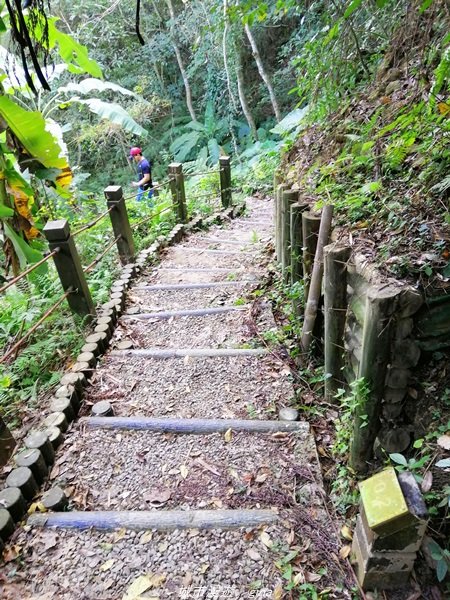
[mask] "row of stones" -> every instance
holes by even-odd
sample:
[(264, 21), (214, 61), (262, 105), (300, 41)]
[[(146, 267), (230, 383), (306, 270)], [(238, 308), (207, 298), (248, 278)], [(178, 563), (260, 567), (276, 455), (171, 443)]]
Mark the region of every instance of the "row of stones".
[[(50, 414), (42, 421), (42, 429), (31, 432), (24, 440), (25, 448), (15, 456), (16, 468), (12, 470), (6, 479), (6, 487), (0, 493), (0, 548), (13, 532), (16, 524), (23, 518), (30, 503), (39, 491), (39, 486), (43, 484), (55, 459), (55, 451), (62, 442), (69, 425), (77, 416), (81, 406), (85, 387), (94, 370), (98, 358), (106, 351), (118, 320), (125, 307), (126, 293), (134, 277), (138, 275), (145, 265), (153, 261), (164, 247), (179, 242), (185, 234), (198, 228), (210, 226), (238, 216), (244, 209), (244, 205), (236, 205), (208, 218), (196, 217), (188, 225), (177, 224), (166, 237), (161, 236), (148, 248), (141, 251), (137, 257), (136, 262), (125, 266), (122, 271), (120, 279), (113, 284), (109, 301), (102, 306), (96, 321), (95, 332), (86, 337), (85, 343), (72, 369), (61, 378), (60, 385), (50, 403)], [(54, 487), (42, 496), (42, 505), (44, 510), (64, 510), (68, 503), (63, 491), (58, 487)], [(93, 413), (105, 415), (109, 413), (109, 403), (100, 402), (93, 407)]]

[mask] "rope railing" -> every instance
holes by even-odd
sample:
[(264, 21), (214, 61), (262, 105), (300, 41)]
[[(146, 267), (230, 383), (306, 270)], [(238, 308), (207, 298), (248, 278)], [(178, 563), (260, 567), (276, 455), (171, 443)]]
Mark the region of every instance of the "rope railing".
[(20, 340), (13, 345), (7, 353), (0, 358), (0, 364), (4, 363), (10, 356), (16, 353), (16, 352), (24, 343), (42, 324), (64, 301), (68, 296), (75, 291), (71, 288), (65, 292), (54, 305), (47, 310), (44, 314), (26, 333)]
[(72, 233), (72, 237), (74, 237), (87, 230), (92, 228), (93, 227), (101, 220), (105, 217), (112, 211), (114, 207), (110, 207), (109, 209), (105, 211), (97, 217), (97, 218), (83, 226), (79, 229)]
[(5, 291), (14, 285), (19, 281), (38, 268), (47, 261), (58, 253), (60, 250), (59, 248), (55, 248), (53, 251), (44, 256), (44, 258), (37, 262), (14, 278), (6, 283), (5, 285), (0, 288), (0, 293)]
[(165, 212), (173, 209), (173, 204), (170, 204), (170, 205), (161, 210), (150, 215), (133, 224), (134, 227), (138, 227), (144, 223)]
[(106, 255), (122, 236), (120, 233), (114, 240), (112, 240), (108, 245), (103, 252), (99, 255), (86, 267), (83, 270), (84, 273), (89, 273), (103, 258)]
[(186, 177), (190, 177), (208, 175), (220, 173), (221, 169), (213, 169), (213, 170), (201, 172), (196, 172), (192, 173), (188, 172), (185, 173)]
[(206, 192), (208, 193), (199, 194), (195, 196), (190, 196), (189, 199), (191, 200), (195, 200), (207, 197), (210, 197), (212, 201), (213, 200), (216, 199), (220, 197), (220, 192), (215, 194), (213, 193), (215, 192)]
[(132, 195), (124, 198), (125, 201), (128, 200), (132, 199), (138, 196), (140, 193), (147, 194), (151, 191), (153, 191), (161, 188), (165, 186), (170, 184), (174, 179), (175, 178), (170, 178), (165, 181), (143, 191), (144, 192), (138, 191)]

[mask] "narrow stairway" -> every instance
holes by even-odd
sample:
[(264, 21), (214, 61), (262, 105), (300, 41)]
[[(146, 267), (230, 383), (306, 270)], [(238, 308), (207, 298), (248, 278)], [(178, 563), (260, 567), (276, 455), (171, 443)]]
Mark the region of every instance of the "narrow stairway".
[[(263, 333), (276, 328), (269, 304), (250, 295), (266, 272), (266, 257), (263, 251), (273, 232), (271, 203), (253, 199), (248, 202), (248, 214), (230, 223), (193, 234), (165, 252), (160, 263), (143, 274), (128, 292), (127, 307), (114, 334), (111, 348), (99, 363), (90, 383), (83, 417), (73, 424), (58, 452), (47, 488), (58, 484), (71, 498), (68, 512), (33, 514), (14, 540), (22, 558), (9, 573), (4, 598), (78, 600), (106, 600), (150, 598), (282, 598), (287, 581), (281, 560), (299, 555), (305, 563), (304, 582), (321, 578), (320, 568), (328, 559), (329, 575), (336, 569), (338, 544), (325, 509), (315, 445), (306, 422), (278, 421), (278, 410), (293, 403), (293, 390), (289, 371), (264, 342)], [(90, 417), (90, 405), (106, 400), (113, 406), (114, 416)]]

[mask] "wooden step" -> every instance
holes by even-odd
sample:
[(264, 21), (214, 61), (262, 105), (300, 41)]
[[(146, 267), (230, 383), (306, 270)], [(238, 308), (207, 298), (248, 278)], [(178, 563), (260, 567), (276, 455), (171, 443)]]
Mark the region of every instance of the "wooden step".
[(245, 285), (253, 281), (244, 279), (242, 280), (233, 281), (194, 283), (166, 284), (142, 285), (133, 287), (133, 291), (161, 291), (184, 290), (206, 289), (211, 288), (218, 288), (237, 287)]
[(189, 317), (204, 316), (216, 314), (220, 314), (230, 312), (237, 312), (245, 310), (249, 310), (247, 306), (226, 306), (222, 307), (208, 308), (167, 311), (160, 311), (148, 313), (143, 313), (131, 314), (125, 313), (121, 318), (134, 320), (161, 319), (169, 319), (173, 317)]
[(247, 419), (207, 419), (193, 418), (187, 419), (160, 417), (83, 417), (80, 422), (90, 428), (137, 430), (168, 433), (185, 434), (210, 434), (231, 431), (262, 433), (297, 432), (305, 434), (309, 432), (309, 423), (301, 421), (288, 421)]
[(267, 350), (263, 348), (249, 349), (223, 348), (184, 348), (180, 349), (174, 348), (168, 349), (148, 348), (146, 349), (137, 349), (113, 350), (110, 354), (121, 356), (125, 355), (151, 359), (165, 359), (190, 357), (203, 358), (226, 357), (259, 356), (267, 354)]
[(43, 514), (35, 513), (28, 518), (27, 524), (32, 527), (64, 528), (108, 530), (121, 529), (167, 531), (178, 529), (235, 529), (243, 527), (255, 527), (276, 522), (279, 518), (275, 511), (269, 509), (257, 510), (221, 510), (212, 510), (124, 511), (79, 511), (59, 512)]

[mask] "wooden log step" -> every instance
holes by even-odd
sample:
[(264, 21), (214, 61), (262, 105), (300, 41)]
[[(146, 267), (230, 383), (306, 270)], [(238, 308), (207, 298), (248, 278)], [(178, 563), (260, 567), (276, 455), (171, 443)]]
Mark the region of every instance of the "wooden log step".
[(243, 280), (216, 282), (194, 283), (168, 284), (143, 285), (134, 287), (132, 291), (167, 291), (174, 290), (197, 289), (219, 288), (228, 287), (237, 287), (251, 282), (251, 280), (247, 280)]
[(221, 307), (198, 309), (179, 310), (169, 311), (159, 311), (150, 313), (130, 314), (124, 314), (122, 318), (131, 319), (143, 320), (154, 319), (168, 319), (174, 317), (179, 317), (188, 316), (186, 317), (202, 316), (225, 313), (229, 312), (247, 310), (247, 306), (237, 306)]
[(179, 271), (189, 273), (206, 273), (210, 272), (212, 273), (216, 272), (229, 273), (234, 273), (233, 269), (223, 267), (207, 268), (208, 267), (200, 268), (174, 267), (158, 267), (155, 271)]
[(188, 357), (206, 358), (221, 357), (259, 356), (267, 354), (267, 350), (263, 348), (251, 349), (221, 348), (185, 348), (179, 349), (175, 348), (165, 349), (156, 348), (140, 349), (131, 349), (113, 350), (110, 354), (119, 356), (128, 355), (151, 359), (181, 358)]
[(205, 248), (200, 248), (184, 246), (179, 248), (180, 250), (195, 253), (202, 254), (225, 255), (250, 255), (255, 253), (245, 250), (221, 250)]
[(192, 434), (205, 434), (225, 432), (230, 429), (239, 432), (267, 433), (290, 432), (309, 432), (309, 423), (300, 421), (283, 421), (269, 420), (209, 419), (190, 418), (192, 419), (141, 417), (83, 417), (80, 421), (91, 428), (98, 428), (140, 430), (169, 433)]
[(247, 510), (217, 509), (219, 510), (203, 510), (183, 511), (179, 510), (157, 511), (77, 511), (42, 514), (35, 513), (28, 518), (27, 525), (34, 527), (89, 529), (112, 530), (116, 529), (149, 530), (167, 531), (178, 529), (232, 529), (244, 527), (255, 527), (276, 522), (279, 516), (271, 509)]
[(251, 242), (247, 241), (242, 241), (226, 239), (211, 237), (200, 237), (195, 239), (197, 239), (197, 241), (202, 242), (216, 244), (224, 244), (241, 246), (245, 246), (249, 244)]

